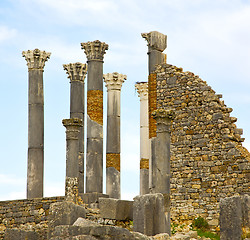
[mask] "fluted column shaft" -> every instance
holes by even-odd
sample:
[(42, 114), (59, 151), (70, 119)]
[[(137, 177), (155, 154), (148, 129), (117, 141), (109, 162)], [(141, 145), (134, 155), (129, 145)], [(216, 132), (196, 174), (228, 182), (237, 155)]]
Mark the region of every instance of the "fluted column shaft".
[(108, 46), (106, 43), (96, 40), (96, 41), (84, 43), (80, 43), (87, 57), (88, 68), (87, 85), (87, 143), (86, 166), (86, 193), (96, 192), (101, 193), (103, 192), (103, 60), (105, 52), (108, 48)]
[(172, 110), (156, 109), (152, 114), (157, 123), (157, 136), (152, 139), (152, 174), (153, 172), (152, 181), (152, 187), (151, 189), (152, 193), (163, 193), (165, 201), (165, 205), (166, 225), (167, 233), (170, 233), (170, 174), (170, 154), (171, 134), (170, 132), (171, 122), (174, 117), (174, 113)]
[(70, 80), (71, 85), (70, 92), (70, 118), (78, 118), (82, 120), (83, 125), (80, 129), (79, 138), (79, 153), (78, 157), (79, 171), (79, 178), (78, 176), (79, 184), (79, 191), (80, 193), (84, 193), (84, 80), (86, 76), (87, 70), (87, 65), (78, 62), (76, 63), (64, 64), (63, 66), (67, 73)]
[(149, 135), (148, 114), (148, 83), (146, 82), (137, 82), (135, 85), (137, 91), (140, 98), (140, 195), (148, 194), (149, 192), (149, 166), (150, 148)]
[(38, 198), (43, 197), (43, 186), (44, 164), (44, 106), (43, 83), (43, 74), (45, 63), (50, 57), (51, 53), (50, 53), (36, 49), (34, 50), (22, 51), (22, 56), (26, 58), (29, 73), (28, 102), (28, 158), (27, 181), (27, 198)]
[(122, 84), (126, 79), (126, 75), (120, 74), (116, 72), (112, 73), (104, 74), (103, 78), (107, 88), (107, 130), (106, 153), (106, 191), (109, 197), (113, 198), (120, 199), (120, 139), (120, 96)]
[(66, 129), (66, 176), (65, 191), (65, 195), (68, 201), (71, 197), (72, 199), (70, 200), (75, 202), (75, 198), (77, 194), (78, 196), (79, 182), (79, 166), (78, 162), (79, 150), (79, 138), (80, 128), (82, 128), (82, 120), (77, 118), (73, 118), (69, 119), (64, 119), (62, 122), (64, 126)]

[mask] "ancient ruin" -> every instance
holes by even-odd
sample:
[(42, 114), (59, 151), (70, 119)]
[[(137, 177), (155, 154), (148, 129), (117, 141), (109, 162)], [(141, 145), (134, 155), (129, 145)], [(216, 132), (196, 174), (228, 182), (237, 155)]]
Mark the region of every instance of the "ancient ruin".
[[(226, 106), (219, 95), (198, 76), (168, 63), (164, 51), (167, 46), (167, 36), (156, 31), (141, 34), (147, 40), (149, 71), (148, 82), (139, 82), (135, 84), (140, 100), (140, 194), (131, 201), (121, 200), (120, 177), (121, 172), (120, 145), (120, 97), (122, 86), (127, 76), (116, 72), (103, 74), (104, 55), (109, 45), (98, 40), (92, 42), (80, 43), (87, 57), (87, 64), (77, 62), (63, 65), (70, 80), (70, 118), (62, 120), (66, 133), (66, 161), (65, 196), (59, 197), (43, 198), (43, 142), (44, 126), (43, 71), (45, 63), (51, 54), (37, 49), (23, 52), (29, 71), (29, 133), (27, 183), (27, 199), (0, 202), (0, 239), (10, 240), (41, 239), (59, 240), (70, 239), (200, 239), (195, 231), (182, 232), (172, 236), (171, 225), (176, 224), (189, 226), (195, 218), (201, 217), (207, 221), (211, 230), (219, 232), (222, 240), (239, 240), (244, 236), (250, 236), (250, 212), (249, 187), (250, 153), (241, 145), (244, 140), (241, 136), (244, 130), (236, 128), (236, 118), (230, 116), (232, 109)], [(107, 104), (106, 179), (106, 194), (103, 193), (103, 104)], [(107, 86), (107, 103), (103, 102), (103, 83)], [(87, 112), (85, 121), (85, 102), (84, 89), (87, 84), (86, 108)], [(84, 159), (84, 145), (86, 145), (86, 159)], [(88, 128), (84, 134), (84, 126)], [(87, 74), (87, 83), (84, 80)]]

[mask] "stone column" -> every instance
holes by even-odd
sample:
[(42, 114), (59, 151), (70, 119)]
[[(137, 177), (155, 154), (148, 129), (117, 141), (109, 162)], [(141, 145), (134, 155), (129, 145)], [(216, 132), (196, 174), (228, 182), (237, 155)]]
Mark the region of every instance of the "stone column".
[(127, 76), (116, 72), (102, 75), (106, 84), (108, 94), (107, 95), (107, 132), (106, 153), (106, 191), (110, 198), (120, 199), (120, 96), (122, 84), (126, 80)]
[(76, 202), (78, 197), (79, 177), (79, 163), (78, 159), (79, 153), (79, 137), (80, 129), (83, 125), (82, 124), (82, 120), (77, 118), (72, 118), (70, 119), (64, 119), (62, 122), (63, 124), (66, 129), (66, 175), (65, 192), (66, 200), (69, 201)]
[(137, 82), (135, 85), (136, 88), (140, 98), (140, 195), (148, 194), (149, 192), (149, 167), (150, 147), (149, 136), (148, 115), (148, 83), (146, 82)]
[(156, 109), (152, 114), (157, 123), (157, 136), (152, 141), (152, 182), (152, 186), (151, 191), (154, 193), (162, 193), (164, 196), (165, 205), (166, 225), (167, 233), (171, 234), (170, 233), (171, 229), (170, 224), (170, 151), (171, 135), (170, 133), (171, 121), (174, 117), (174, 113), (172, 110)]
[(79, 161), (79, 191), (80, 193), (84, 193), (84, 79), (85, 79), (87, 72), (87, 65), (78, 62), (76, 63), (64, 64), (63, 66), (67, 73), (70, 80), (71, 85), (70, 96), (70, 118), (78, 118), (82, 120), (83, 126), (83, 127), (80, 127), (79, 142), (79, 157), (78, 155)]
[(27, 182), (27, 198), (39, 198), (43, 197), (43, 188), (44, 154), (44, 106), (43, 83), (43, 74), (45, 63), (50, 57), (51, 53), (35, 49), (35, 50), (22, 51), (22, 56), (26, 58), (29, 74), (29, 83), (28, 104), (29, 108), (28, 121), (28, 159)]
[[(163, 53), (167, 46), (167, 36), (163, 34), (156, 31), (154, 31), (147, 33), (143, 33), (141, 34), (143, 38), (145, 38), (148, 44), (148, 66), (149, 70), (148, 85), (148, 110), (149, 128), (149, 132), (150, 146), (151, 144), (152, 139), (156, 137), (156, 122), (154, 118), (153, 120), (152, 112), (157, 109), (157, 99), (156, 84), (157, 86), (156, 79), (156, 73), (153, 73), (157, 64), (161, 64), (166, 62), (166, 54)], [(151, 190), (152, 184), (152, 165), (151, 154), (150, 152), (149, 165), (149, 187)]]
[(146, 39), (146, 40), (148, 43), (148, 62), (149, 74), (151, 74), (155, 69), (155, 65), (163, 63), (167, 62), (166, 61), (166, 54), (162, 53), (166, 48), (167, 46), (167, 36), (161, 33), (156, 31), (151, 31), (153, 32), (146, 33), (142, 33), (141, 36)]
[(105, 43), (98, 40), (85, 43), (80, 43), (87, 57), (88, 68), (87, 85), (87, 144), (86, 167), (86, 193), (96, 192), (101, 193), (103, 192), (103, 61), (104, 55), (109, 46)]

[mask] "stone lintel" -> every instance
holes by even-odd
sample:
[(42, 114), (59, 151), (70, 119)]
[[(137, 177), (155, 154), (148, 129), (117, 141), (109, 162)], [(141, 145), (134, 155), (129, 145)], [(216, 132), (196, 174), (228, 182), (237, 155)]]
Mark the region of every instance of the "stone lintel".
[(127, 78), (127, 76), (116, 72), (112, 72), (114, 73), (108, 73), (103, 75), (104, 82), (106, 83), (105, 86), (107, 87), (107, 91), (112, 90), (121, 90), (122, 85), (123, 83)]
[(106, 42), (101, 42), (98, 40), (97, 40), (90, 42), (90, 41), (86, 43), (81, 43), (81, 48), (84, 49), (85, 54), (86, 54), (88, 62), (89, 61), (94, 61), (92, 60), (99, 61), (103, 61), (104, 55), (108, 49), (108, 44), (104, 43)]
[(81, 62), (77, 62), (75, 63), (63, 64), (63, 67), (67, 74), (68, 74), (68, 78), (72, 81), (80, 81), (84, 82), (85, 76), (86, 78), (87, 70), (87, 64), (79, 63)]
[(165, 35), (159, 32), (155, 31), (152, 31), (148, 33), (142, 33), (141, 36), (146, 39), (146, 40), (148, 43), (149, 52), (151, 50), (156, 50), (162, 52), (166, 49), (167, 45), (167, 35)]
[(80, 132), (79, 128), (82, 127), (83, 127), (82, 120), (77, 118), (72, 118), (70, 119), (64, 119), (63, 118), (62, 123), (66, 129), (66, 139), (77, 140), (78, 138), (79, 132)]
[(29, 71), (34, 69), (39, 70), (43, 70), (45, 65), (45, 63), (50, 57), (51, 53), (49, 52), (42, 51), (38, 49), (34, 49), (34, 50), (23, 51), (22, 54), (23, 57), (25, 57), (25, 59), (27, 62), (27, 64)]
[(148, 97), (148, 82), (136, 82), (135, 87), (137, 91), (140, 98), (141, 99), (147, 99)]

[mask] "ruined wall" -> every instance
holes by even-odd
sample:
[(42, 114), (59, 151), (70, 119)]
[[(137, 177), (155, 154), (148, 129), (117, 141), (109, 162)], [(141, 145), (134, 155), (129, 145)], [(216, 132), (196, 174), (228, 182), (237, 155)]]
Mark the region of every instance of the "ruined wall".
[(4, 233), (7, 228), (18, 228), (24, 230), (34, 230), (39, 233), (40, 233), (41, 237), (45, 237), (46, 233), (47, 225), (48, 220), (49, 208), (52, 203), (64, 201), (64, 197), (51, 197), (49, 198), (37, 198), (28, 200), (26, 199), (22, 200), (4, 201), (0, 202), (0, 239), (3, 239)]
[(171, 153), (171, 169), (172, 173), (171, 186), (172, 205), (171, 214), (173, 219), (179, 218), (183, 221), (194, 217), (200, 215), (204, 217), (213, 225), (218, 226), (218, 222), (219, 212), (218, 203), (221, 198), (232, 196), (236, 193), (243, 194), (249, 194), (250, 162), (250, 154), (242, 145), (243, 140), (241, 137), (242, 129), (237, 129), (235, 123), (237, 119), (230, 116), (232, 109), (227, 107), (221, 99), (222, 96), (215, 93), (207, 83), (191, 72), (183, 72), (182, 69), (168, 64), (163, 64), (156, 69), (157, 79), (157, 108), (171, 108), (175, 110), (176, 116), (172, 126)]

